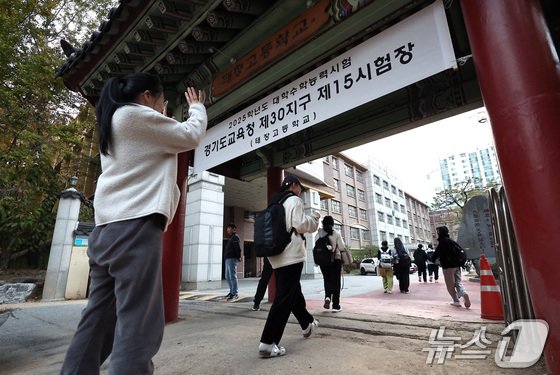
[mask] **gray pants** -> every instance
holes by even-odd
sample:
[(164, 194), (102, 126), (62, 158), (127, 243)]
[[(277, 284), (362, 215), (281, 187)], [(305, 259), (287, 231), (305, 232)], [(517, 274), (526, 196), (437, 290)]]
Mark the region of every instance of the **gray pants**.
[(467, 293), (462, 283), (461, 278), (461, 267), (455, 267), (453, 268), (447, 268), (443, 269), (444, 278), (448, 292), (452, 298), (454, 302), (459, 302), (459, 298), (460, 298)]
[(89, 238), (88, 252), (91, 278), (88, 302), (66, 355), (61, 374), (99, 374), (101, 364), (111, 355), (109, 366), (109, 374), (153, 374), (153, 359), (161, 344), (165, 325), (164, 318), (161, 270), (163, 215), (155, 214), (143, 218), (113, 223), (95, 228)]

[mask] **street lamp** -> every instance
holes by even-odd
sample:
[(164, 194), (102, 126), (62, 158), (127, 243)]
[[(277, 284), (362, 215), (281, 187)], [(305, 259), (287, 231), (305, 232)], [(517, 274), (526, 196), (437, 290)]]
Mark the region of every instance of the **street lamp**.
[(78, 177), (74, 175), (69, 179), (70, 181), (70, 185), (73, 189), (74, 188), (78, 185), (77, 184)]

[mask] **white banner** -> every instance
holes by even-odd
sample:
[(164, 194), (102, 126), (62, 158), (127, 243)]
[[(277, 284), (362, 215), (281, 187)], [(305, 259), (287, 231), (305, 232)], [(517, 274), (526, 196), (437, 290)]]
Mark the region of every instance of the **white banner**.
[(332, 117), (447, 69), (457, 67), (443, 5), (439, 1), (435, 3), (332, 60), (208, 130), (207, 134), (195, 152), (194, 165), (195, 173), (203, 171), (326, 120)]

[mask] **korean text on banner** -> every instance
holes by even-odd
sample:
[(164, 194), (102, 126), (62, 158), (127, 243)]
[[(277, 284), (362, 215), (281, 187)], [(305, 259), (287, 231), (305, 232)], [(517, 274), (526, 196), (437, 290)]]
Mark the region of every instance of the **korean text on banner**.
[(195, 173), (206, 170), (337, 115), (447, 69), (457, 67), (443, 5), (438, 1), (390, 28), (364, 42), (231, 117), (208, 130), (206, 136), (195, 151), (194, 166)]

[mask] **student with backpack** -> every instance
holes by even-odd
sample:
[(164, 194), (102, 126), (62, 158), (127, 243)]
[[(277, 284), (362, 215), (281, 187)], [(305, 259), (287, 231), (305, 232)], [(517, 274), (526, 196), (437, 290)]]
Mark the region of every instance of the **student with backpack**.
[(394, 244), (395, 250), (397, 254), (395, 267), (395, 271), (398, 275), (400, 293), (409, 294), (410, 276), (410, 267), (412, 263), (409, 255), (400, 238), (396, 237), (394, 240)]
[(322, 221), (322, 228), (320, 228), (317, 235), (319, 239), (327, 238), (328, 242), (327, 248), (331, 255), (331, 259), (324, 263), (319, 264), (323, 277), (325, 294), (324, 305), (324, 309), (330, 309), (330, 305), (332, 300), (332, 312), (341, 312), (340, 300), (341, 282), (342, 259), (341, 252), (346, 246), (340, 234), (334, 228), (334, 219), (330, 216), (325, 216)]
[(431, 282), (435, 281), (437, 284), (439, 277), (439, 267), (440, 263), (439, 260), (433, 261), (432, 262), (433, 255), (435, 251), (433, 248), (432, 244), (428, 244), (428, 249), (426, 250), (427, 260), (427, 266), (429, 278), (430, 283)]
[(392, 250), (389, 249), (387, 241), (383, 240), (381, 244), (381, 247), (378, 253), (378, 257), (379, 261), (378, 271), (383, 281), (384, 293), (392, 294), (393, 285), (393, 265), (395, 256)]
[(283, 251), (276, 255), (268, 256), (269, 261), (275, 273), (276, 281), (276, 295), (269, 312), (261, 337), (259, 347), (259, 357), (267, 358), (285, 355), (287, 350), (279, 345), (291, 312), (293, 313), (300, 325), (304, 339), (308, 338), (317, 329), (319, 322), (306, 310), (306, 302), (301, 290), (300, 279), (306, 255), (305, 241), (303, 234), (308, 232), (312, 233), (317, 230), (320, 214), (316, 210), (311, 217), (304, 214), (304, 201), (299, 197), (304, 188), (296, 176), (287, 176), (282, 182), (280, 189), (272, 198), (272, 202), (281, 201), (286, 195), (290, 196), (282, 202), (286, 226), (285, 231), (291, 233), (290, 241), (285, 247)]
[(423, 280), (425, 284), (427, 281), (427, 270), (426, 263), (428, 259), (427, 260), (427, 255), (425, 251), (423, 249), (423, 245), (418, 243), (418, 247), (415, 251), (413, 255), (415, 264), (417, 265), (418, 279), (420, 283)]
[(465, 308), (469, 308), (471, 304), (469, 296), (464, 287), (461, 280), (461, 267), (464, 265), (466, 258), (464, 251), (457, 243), (450, 238), (448, 229), (445, 225), (436, 228), (438, 244), (432, 257), (433, 263), (439, 259), (443, 270), (443, 274), (448, 292), (452, 298), (453, 302), (449, 303), (453, 306), (461, 307), (460, 298), (463, 298)]

